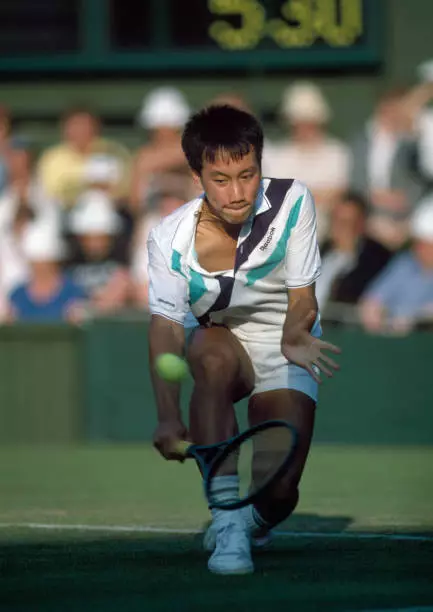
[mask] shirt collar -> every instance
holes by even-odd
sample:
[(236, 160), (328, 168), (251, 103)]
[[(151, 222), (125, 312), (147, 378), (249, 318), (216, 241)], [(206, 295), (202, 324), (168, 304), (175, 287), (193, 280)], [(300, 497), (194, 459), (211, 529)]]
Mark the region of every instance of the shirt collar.
[[(179, 223), (174, 236), (172, 244), (172, 248), (177, 251), (183, 256), (189, 252), (190, 246), (194, 236), (195, 232), (197, 218), (204, 199), (205, 195), (204, 193), (190, 203), (190, 207), (187, 212), (182, 218)], [(241, 231), (241, 237), (244, 238), (250, 231), (253, 219), (257, 216), (267, 211), (271, 208), (271, 204), (266, 196), (265, 191), (270, 179), (262, 179), (252, 213), (249, 218), (245, 221), (244, 226)]]
[(258, 193), (256, 199), (254, 209), (254, 216), (257, 216), (265, 212), (271, 208), (271, 205), (266, 195), (265, 190), (265, 181), (266, 183), (266, 188), (269, 183), (269, 179), (262, 179), (260, 185)]

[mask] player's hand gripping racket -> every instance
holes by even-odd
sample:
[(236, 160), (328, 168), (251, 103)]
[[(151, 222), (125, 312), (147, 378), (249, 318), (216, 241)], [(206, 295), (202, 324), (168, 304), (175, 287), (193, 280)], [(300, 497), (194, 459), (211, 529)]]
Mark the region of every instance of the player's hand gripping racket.
[[(297, 432), (291, 424), (281, 420), (267, 420), (253, 427), (234, 437), (214, 445), (197, 445), (184, 441), (179, 441), (174, 448), (175, 452), (187, 458), (195, 458), (203, 477), (205, 491), (210, 507), (230, 510), (240, 508), (256, 501), (261, 495), (269, 490), (289, 469), (297, 447)], [(222, 498), (215, 494), (217, 479), (222, 476), (235, 476), (239, 477), (239, 494), (234, 497)]]

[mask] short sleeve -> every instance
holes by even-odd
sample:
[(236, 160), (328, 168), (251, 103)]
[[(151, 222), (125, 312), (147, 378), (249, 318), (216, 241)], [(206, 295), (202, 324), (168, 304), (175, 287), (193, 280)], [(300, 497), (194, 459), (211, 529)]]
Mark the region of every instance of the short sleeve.
[(292, 230), (287, 243), (285, 266), (286, 275), (285, 282), (287, 288), (299, 288), (313, 284), (320, 275), (321, 262), (317, 238), (317, 227), (314, 200), (310, 191), (304, 186), (304, 194), (302, 197), (299, 214), (295, 225)]
[(158, 314), (183, 325), (187, 314), (189, 312), (187, 280), (173, 272), (168, 265), (152, 231), (147, 242), (148, 253), (149, 297), (149, 309), (151, 314)]

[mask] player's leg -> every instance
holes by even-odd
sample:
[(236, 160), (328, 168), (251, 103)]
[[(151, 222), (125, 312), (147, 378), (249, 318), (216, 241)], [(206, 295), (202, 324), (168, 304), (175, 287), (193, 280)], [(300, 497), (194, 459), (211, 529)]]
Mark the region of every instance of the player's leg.
[(272, 488), (264, 498), (257, 502), (254, 508), (248, 508), (251, 512), (250, 521), (250, 526), (261, 526), (270, 528), (287, 518), (294, 510), (298, 502), (299, 494), (298, 487), (305, 465), (309, 451), (314, 426), (316, 402), (308, 395), (298, 390), (290, 389), (278, 389), (255, 394), (249, 400), (249, 418), (251, 426), (269, 419), (280, 419), (288, 421), (298, 430), (298, 443), (296, 452), (293, 462), (287, 472)]
[[(221, 326), (215, 326), (210, 328), (201, 328), (196, 330), (190, 339), (187, 352), (187, 357), (194, 380), (194, 387), (190, 402), (190, 434), (193, 441), (199, 444), (214, 444), (231, 436), (238, 430), (234, 409), (234, 403), (250, 393), (254, 385), (254, 372), (249, 358), (242, 346), (229, 330)], [(237, 511), (212, 510), (214, 539), (215, 547), (207, 565), (211, 571), (225, 574), (253, 572), (248, 533), (242, 512)], [(236, 471), (237, 467), (235, 463), (225, 474), (213, 479), (213, 489), (212, 493), (215, 497), (227, 499), (239, 496), (239, 485)], [(214, 549), (205, 542), (205, 548), (209, 550)]]
[(208, 328), (199, 328), (194, 331), (189, 341), (187, 351), (187, 358), (194, 381), (194, 387), (190, 402), (190, 435), (195, 444), (211, 444), (219, 442), (233, 435), (237, 430), (237, 426), (233, 404), (251, 393), (254, 385), (254, 372), (248, 355), (236, 337), (226, 328), (222, 326), (215, 326)]

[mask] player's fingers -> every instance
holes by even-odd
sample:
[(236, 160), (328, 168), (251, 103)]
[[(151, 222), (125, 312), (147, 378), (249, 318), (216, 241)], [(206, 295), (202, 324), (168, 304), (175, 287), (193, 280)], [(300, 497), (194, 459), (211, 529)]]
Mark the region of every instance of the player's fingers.
[(337, 346), (325, 341), (319, 341), (319, 346), (321, 350), (328, 350), (336, 354), (341, 354), (341, 349)]
[(181, 462), (181, 463), (185, 461), (185, 456), (178, 453), (173, 452), (169, 452), (165, 455), (164, 455), (167, 460), (173, 460)]
[(178, 459), (178, 453), (173, 452), (172, 448), (173, 444), (169, 441), (166, 440), (156, 439), (153, 444), (157, 451), (167, 460), (173, 460)]
[(320, 357), (320, 359), (335, 370), (339, 370), (340, 369), (340, 365), (333, 360), (332, 358), (325, 354), (321, 354)]
[(320, 377), (320, 369), (314, 364), (306, 364), (305, 369), (309, 372), (312, 377), (318, 384), (319, 384), (323, 383)]
[(329, 378), (333, 377), (333, 372), (325, 365), (324, 365), (322, 361), (318, 359), (314, 363), (320, 370), (322, 372)]

